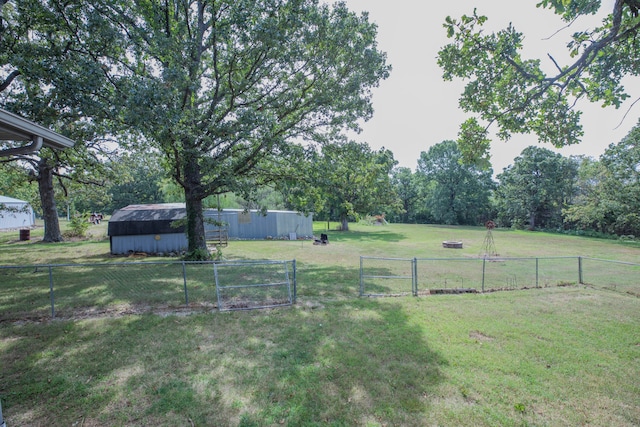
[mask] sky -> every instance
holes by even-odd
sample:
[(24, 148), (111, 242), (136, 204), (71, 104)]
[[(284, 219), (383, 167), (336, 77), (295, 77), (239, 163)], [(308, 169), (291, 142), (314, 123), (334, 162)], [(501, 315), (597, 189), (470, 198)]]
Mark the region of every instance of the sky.
[[(521, 54), (525, 59), (540, 58), (546, 67), (554, 66), (546, 54), (551, 54), (561, 65), (571, 63), (565, 47), (571, 33), (600, 23), (602, 17), (587, 17), (575, 22), (569, 29), (551, 10), (535, 8), (539, 0), (454, 0), (431, 2), (420, 0), (344, 0), (349, 8), (359, 14), (364, 11), (369, 12), (369, 20), (378, 26), (378, 48), (387, 53), (387, 60), (393, 67), (390, 77), (382, 82), (373, 92), (374, 117), (361, 125), (364, 132), (350, 137), (359, 142), (366, 142), (375, 150), (384, 147), (392, 151), (400, 166), (415, 170), (420, 153), (443, 141), (457, 139), (459, 125), (469, 116), (458, 108), (458, 99), (464, 86), (462, 81), (445, 82), (436, 59), (438, 50), (448, 42), (443, 24), (447, 15), (457, 19), (464, 14), (471, 15), (475, 6), (478, 14), (487, 16), (486, 31), (497, 31), (512, 23), (516, 30), (524, 34), (524, 49)], [(624, 84), (631, 97), (618, 109), (582, 101), (578, 108), (583, 112), (582, 123), (585, 134), (580, 144), (558, 150), (547, 144), (538, 145), (565, 155), (587, 155), (597, 159), (610, 144), (619, 142), (636, 124), (640, 115), (640, 101), (625, 115), (633, 102), (640, 97), (640, 80), (628, 78)], [(539, 144), (535, 135), (514, 135), (507, 143), (493, 138), (491, 150), (491, 161), (495, 175), (503, 171), (527, 146)], [(612, 10), (614, 0), (603, 0), (603, 12)]]

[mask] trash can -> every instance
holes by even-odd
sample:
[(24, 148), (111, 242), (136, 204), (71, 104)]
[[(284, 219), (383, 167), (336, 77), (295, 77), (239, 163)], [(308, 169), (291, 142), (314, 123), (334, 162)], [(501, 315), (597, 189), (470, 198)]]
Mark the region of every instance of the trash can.
[[(26, 241), (30, 240), (30, 229), (20, 229), (20, 236), (19, 234), (20, 241)], [(0, 426), (1, 427), (1, 424)]]

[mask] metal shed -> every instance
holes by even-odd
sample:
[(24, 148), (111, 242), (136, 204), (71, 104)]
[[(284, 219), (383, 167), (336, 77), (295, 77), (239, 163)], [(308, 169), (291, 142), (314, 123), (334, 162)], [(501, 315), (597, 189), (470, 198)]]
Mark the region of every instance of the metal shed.
[(34, 211), (28, 202), (10, 197), (0, 196), (0, 229), (25, 228), (32, 227), (35, 223)]
[(116, 210), (111, 217), (108, 224), (108, 234), (110, 238), (110, 250), (112, 254), (127, 254), (132, 252), (159, 253), (180, 252), (187, 249), (188, 244), (184, 226), (175, 227), (174, 221), (184, 219), (186, 215), (185, 205), (180, 203), (167, 204), (130, 205), (120, 209)]
[[(115, 211), (109, 221), (108, 232), (112, 254), (127, 254), (133, 252), (158, 253), (181, 252), (187, 249), (188, 244), (184, 226), (177, 227), (171, 226), (174, 221), (186, 218), (186, 209), (183, 203), (166, 204), (131, 205)], [(208, 209), (204, 211), (206, 232), (218, 229), (217, 225), (206, 221), (207, 219), (222, 222), (229, 239), (272, 239), (311, 238), (313, 234), (312, 214), (305, 215), (291, 211), (268, 211), (264, 214), (258, 210), (247, 211), (240, 209)]]
[[(313, 234), (312, 214), (305, 215), (294, 211), (286, 211), (270, 210), (265, 213), (255, 210), (246, 211), (241, 209), (207, 209), (204, 214), (206, 218), (224, 223), (230, 239), (286, 239), (304, 237), (312, 238)], [(205, 231), (216, 229), (217, 225), (205, 223)]]

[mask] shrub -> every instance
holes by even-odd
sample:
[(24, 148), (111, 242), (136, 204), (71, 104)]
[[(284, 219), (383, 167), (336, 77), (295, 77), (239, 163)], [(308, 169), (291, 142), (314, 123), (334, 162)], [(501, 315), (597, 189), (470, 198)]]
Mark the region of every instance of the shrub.
[(88, 212), (83, 214), (75, 214), (71, 219), (69, 225), (70, 229), (65, 233), (65, 237), (77, 237), (82, 238), (86, 237), (86, 233), (88, 228), (90, 224), (88, 221), (89, 216)]

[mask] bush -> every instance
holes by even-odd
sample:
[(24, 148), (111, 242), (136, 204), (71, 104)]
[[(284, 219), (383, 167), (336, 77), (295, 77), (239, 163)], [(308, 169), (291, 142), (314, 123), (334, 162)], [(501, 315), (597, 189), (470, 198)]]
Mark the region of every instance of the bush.
[(71, 219), (69, 224), (70, 230), (64, 233), (66, 237), (75, 237), (82, 238), (86, 237), (86, 232), (90, 225), (88, 221), (89, 216), (88, 212), (83, 214), (75, 214)]

